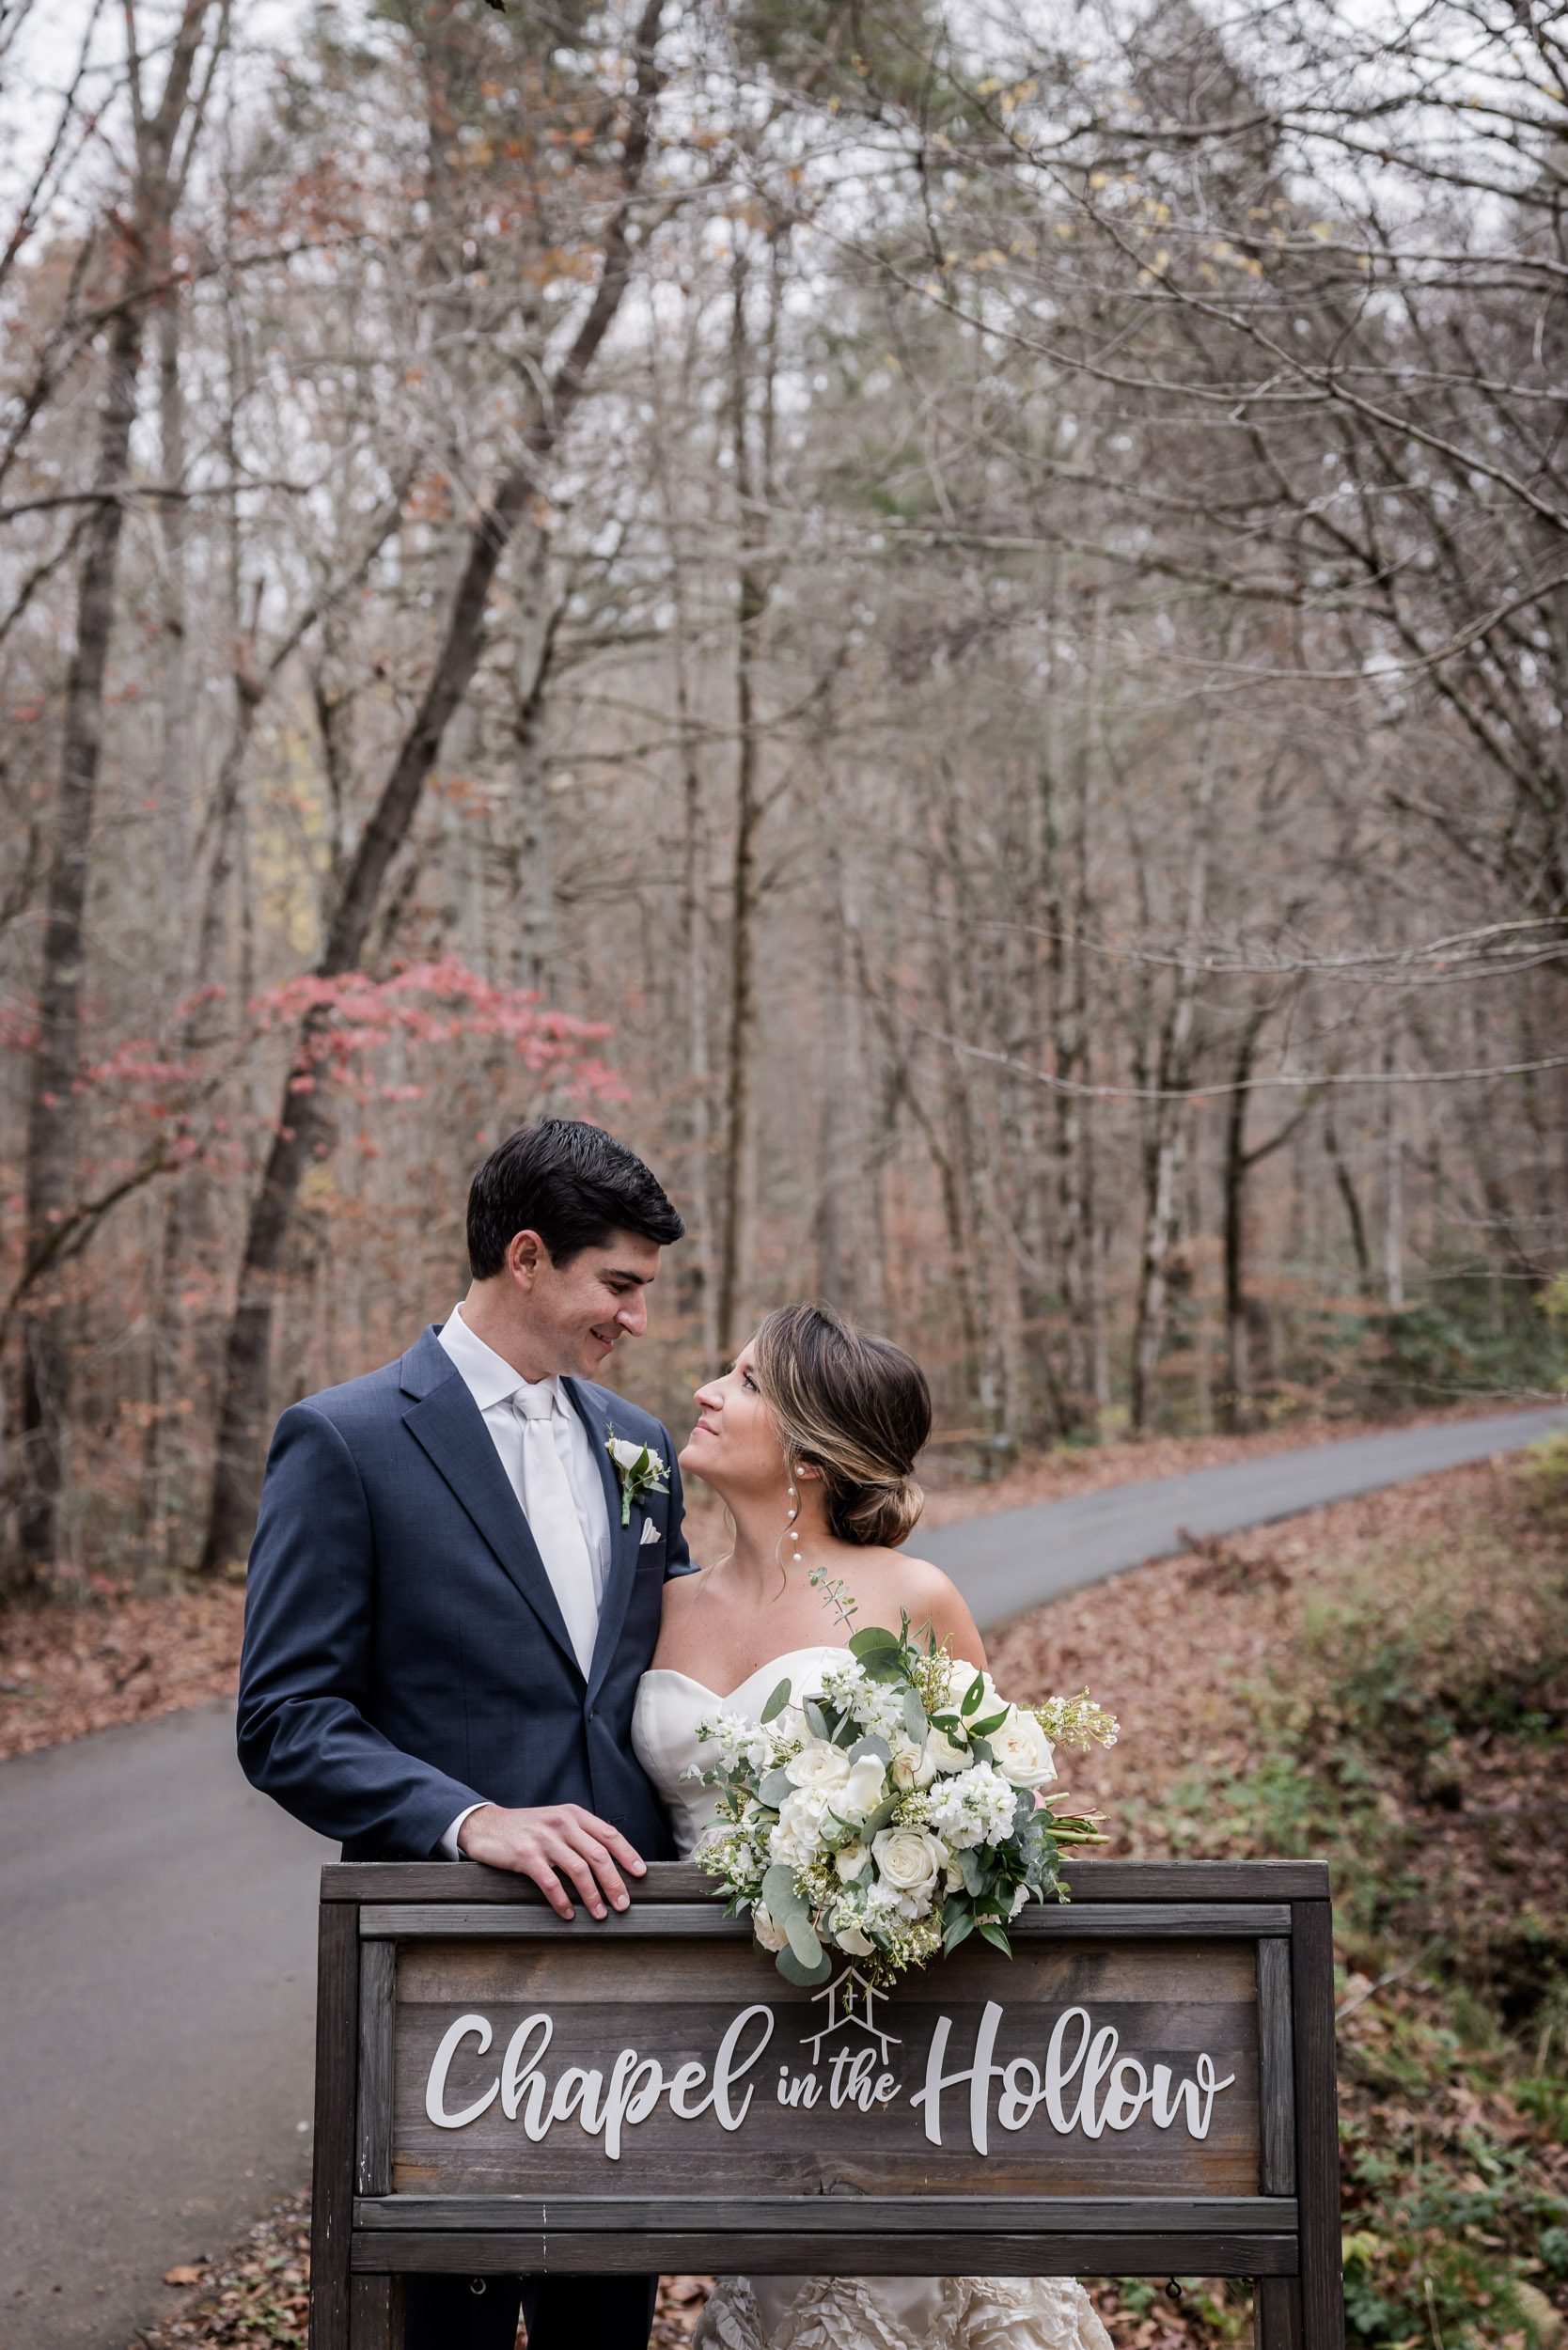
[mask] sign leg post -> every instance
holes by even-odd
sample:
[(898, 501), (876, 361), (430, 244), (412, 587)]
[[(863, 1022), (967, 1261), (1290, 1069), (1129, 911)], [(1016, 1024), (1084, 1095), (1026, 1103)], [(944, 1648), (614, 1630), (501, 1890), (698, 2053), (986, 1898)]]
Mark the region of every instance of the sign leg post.
[(1301, 2283), (1299, 2277), (1267, 2277), (1255, 2280), (1254, 2321), (1254, 2350), (1303, 2350)]
[(1305, 1900), (1293, 1904), (1292, 1961), (1299, 2213), (1299, 2323), (1305, 2350), (1344, 2350), (1344, 2314), (1341, 2266), (1333, 1955), (1330, 1908), (1327, 1900)]
[(401, 2280), (389, 2275), (362, 2273), (352, 2280), (350, 2350), (402, 2350), (403, 2337)]
[(358, 1907), (355, 1904), (327, 1901), (320, 1913), (309, 2350), (350, 2350), (350, 2258), (354, 2181), (359, 1992)]

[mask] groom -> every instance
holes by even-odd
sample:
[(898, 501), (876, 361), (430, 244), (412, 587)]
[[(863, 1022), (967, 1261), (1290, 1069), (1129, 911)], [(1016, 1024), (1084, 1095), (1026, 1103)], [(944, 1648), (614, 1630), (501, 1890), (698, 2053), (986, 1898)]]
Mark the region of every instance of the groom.
[[(615, 1348), (647, 1327), (646, 1290), (684, 1225), (655, 1179), (631, 1151), (595, 1126), (554, 1119), (513, 1133), (480, 1166), (467, 1198), (470, 1288), (444, 1324), (427, 1328), (400, 1361), (291, 1406), (279, 1420), (267, 1467), (249, 1573), (238, 1715), (239, 1757), (250, 1781), (356, 1860), (473, 1859), (529, 1876), (564, 1919), (579, 1899), (598, 1919), (629, 1904), (624, 1879), (672, 1851), (667, 1825), (630, 1747), (632, 1706), (657, 1638), (664, 1579), (689, 1568), (675, 1448), (662, 1424), (594, 1382)], [(405, 2350), (511, 2350), (521, 2301), (531, 2350), (646, 2350), (656, 2279), (563, 2277), (405, 2280)], [(612, 1436), (648, 1444), (666, 1466), (668, 1493), (637, 1492), (625, 1527)]]

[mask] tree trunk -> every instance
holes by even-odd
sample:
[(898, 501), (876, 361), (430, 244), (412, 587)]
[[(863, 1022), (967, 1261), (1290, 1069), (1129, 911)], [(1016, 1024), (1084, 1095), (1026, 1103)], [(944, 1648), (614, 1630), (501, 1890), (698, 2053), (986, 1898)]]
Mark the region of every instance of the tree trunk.
[(1205, 907), (1211, 825), (1218, 762), (1212, 746), (1205, 750), (1195, 804), (1181, 953), (1170, 1008), (1162, 1030), (1145, 1150), (1146, 1208), (1133, 1350), (1130, 1419), (1134, 1434), (1145, 1434), (1152, 1416), (1157, 1366), (1163, 1343), (1168, 1293), (1169, 1253), (1174, 1235), (1191, 1104), (1183, 1096), (1190, 1076), (1196, 996), (1197, 946)]
[[(193, 73), (210, 0), (188, 0), (174, 36), (166, 81), (156, 116), (143, 118), (138, 62), (133, 50), (136, 130), (135, 184), (129, 217), (124, 224), (119, 305), (110, 325), (104, 390), (99, 412), (94, 488), (102, 493), (84, 535), (74, 644), (66, 687), (60, 785), (53, 818), (55, 838), (38, 991), (39, 1040), (31, 1064), (24, 1178), (24, 1261), (41, 1253), (74, 1200), (77, 1172), (85, 919), (102, 739), (104, 698), (130, 456), (147, 318), (144, 290), (167, 268), (174, 142), (187, 114)], [(60, 1305), (37, 1292), (22, 1325), (22, 1485), (18, 1546), (24, 1583), (38, 1585), (58, 1550), (70, 1416), (70, 1350)]]
[(747, 327), (745, 310), (748, 273), (739, 245), (733, 263), (730, 348), (730, 445), (739, 511), (740, 553), (736, 582), (735, 716), (737, 742), (735, 829), (730, 878), (729, 1013), (726, 1054), (727, 1121), (721, 1184), (722, 1242), (717, 1318), (721, 1352), (731, 1355), (745, 1340), (749, 1313), (756, 1207), (756, 972), (760, 830), (762, 813), (757, 687), (762, 625), (768, 606), (771, 585), (760, 556), (772, 484), (775, 339), (780, 286), (776, 252), (770, 289), (772, 311), (762, 383), (761, 449), (756, 454), (748, 423)]
[(1358, 1285), (1363, 1296), (1371, 1295), (1372, 1291), (1372, 1261), (1365, 1218), (1352, 1175), (1340, 1142), (1331, 1099), (1325, 1121), (1325, 1145), (1334, 1171), (1336, 1185), (1345, 1209), (1356, 1267)]
[[(637, 81), (623, 149), (621, 198), (605, 230), (602, 272), (594, 298), (541, 400), (521, 455), (467, 536), (465, 560), (430, 682), (349, 865), (316, 969), (318, 977), (338, 977), (356, 967), (392, 864), (407, 838), (447, 727), (468, 689), (485, 642), (485, 610), (490, 588), (540, 473), (584, 395), (588, 373), (621, 303), (632, 272), (631, 213), (648, 154), (659, 76), (654, 58), (662, 0), (647, 0), (635, 38)], [(332, 1138), (322, 1093), (301, 1090), (301, 1081), (315, 1082), (309, 1049), (325, 1023), (314, 1014), (302, 1024), (259, 1186), (252, 1202), (226, 1350), (212, 1490), (201, 1566), (212, 1573), (240, 1559), (248, 1545), (268, 1399), (266, 1390), (275, 1286), (301, 1183), (309, 1165), (330, 1152)]]
[(1256, 1006), (1243, 1024), (1231, 1070), (1223, 1175), (1224, 1299), (1229, 1394), (1225, 1423), (1234, 1433), (1250, 1425), (1253, 1384), (1250, 1340), (1253, 1310), (1246, 1290), (1246, 1186), (1251, 1170), (1295, 1136), (1311, 1105), (1309, 1100), (1289, 1117), (1272, 1136), (1248, 1150), (1245, 1140), (1253, 1073), (1263, 1029), (1280, 1008), (1278, 998)]
[(515, 900), (513, 968), (519, 985), (541, 996), (555, 989), (555, 848), (544, 752), (546, 705), (564, 600), (550, 597), (547, 538), (535, 532), (520, 601), (520, 636), (516, 680), (515, 756)]

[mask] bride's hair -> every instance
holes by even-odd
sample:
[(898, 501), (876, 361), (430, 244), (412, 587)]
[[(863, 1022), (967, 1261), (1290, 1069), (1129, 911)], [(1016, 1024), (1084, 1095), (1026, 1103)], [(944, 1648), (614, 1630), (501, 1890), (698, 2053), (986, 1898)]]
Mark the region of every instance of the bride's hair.
[(753, 1370), (760, 1390), (775, 1415), (790, 1460), (808, 1463), (822, 1478), (829, 1530), (839, 1539), (855, 1544), (896, 1546), (911, 1531), (923, 1508), (923, 1494), (914, 1476), (915, 1459), (929, 1436), (932, 1414), (929, 1387), (921, 1369), (906, 1352), (886, 1340), (861, 1334), (829, 1306), (803, 1303), (776, 1309), (763, 1320), (753, 1344)]

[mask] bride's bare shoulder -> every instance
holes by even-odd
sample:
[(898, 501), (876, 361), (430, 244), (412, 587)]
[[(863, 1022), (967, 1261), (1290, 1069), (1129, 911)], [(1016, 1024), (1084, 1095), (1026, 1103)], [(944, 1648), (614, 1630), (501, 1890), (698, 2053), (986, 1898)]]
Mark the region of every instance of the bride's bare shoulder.
[(979, 1635), (966, 1602), (949, 1578), (935, 1563), (891, 1549), (868, 1549), (863, 1556), (872, 1570), (864, 1597), (907, 1612), (914, 1627), (923, 1629), (928, 1623), (956, 1653), (974, 1656)]

